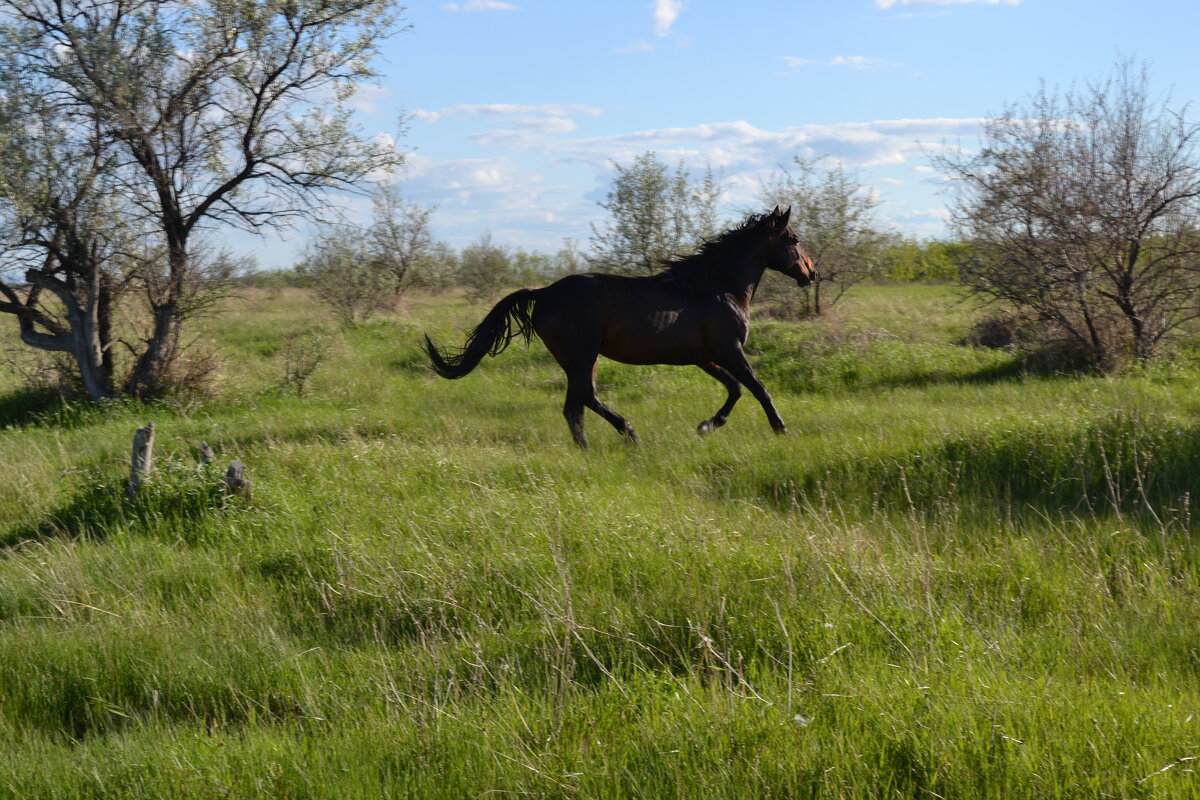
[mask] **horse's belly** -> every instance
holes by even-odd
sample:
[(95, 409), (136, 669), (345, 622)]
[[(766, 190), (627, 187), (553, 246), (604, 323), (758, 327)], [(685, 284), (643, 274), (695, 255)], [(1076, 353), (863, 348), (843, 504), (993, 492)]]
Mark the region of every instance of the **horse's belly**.
[(725, 308), (717, 308), (715, 315), (706, 308), (645, 308), (623, 315), (614, 315), (605, 320), (600, 351), (603, 356), (625, 363), (686, 365), (704, 363), (713, 360), (713, 344), (738, 338), (739, 330), (736, 319), (722, 314)]
[(708, 359), (702, 357), (701, 348), (694, 343), (684, 342), (666, 342), (645, 338), (640, 340), (620, 339), (607, 339), (602, 345), (600, 353), (607, 358), (624, 363), (639, 365), (660, 364), (694, 364)]

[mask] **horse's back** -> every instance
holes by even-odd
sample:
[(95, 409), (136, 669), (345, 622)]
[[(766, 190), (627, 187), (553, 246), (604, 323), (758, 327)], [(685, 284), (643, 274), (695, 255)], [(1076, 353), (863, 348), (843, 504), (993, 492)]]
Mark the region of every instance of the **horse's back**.
[(539, 291), (532, 318), (535, 330), (560, 361), (569, 353), (570, 360), (594, 358), (597, 353), (621, 362), (636, 364), (702, 364), (711, 358), (713, 334), (719, 331), (721, 340), (738, 336), (736, 312), (714, 298), (708, 299), (681, 292), (659, 276), (641, 278), (594, 273), (582, 273), (565, 277)]

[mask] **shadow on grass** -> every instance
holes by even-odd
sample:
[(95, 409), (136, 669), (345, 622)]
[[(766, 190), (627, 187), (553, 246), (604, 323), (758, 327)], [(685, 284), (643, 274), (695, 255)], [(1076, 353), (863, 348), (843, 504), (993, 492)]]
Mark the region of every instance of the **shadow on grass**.
[(1051, 373), (1038, 374), (1030, 372), (1023, 360), (1017, 357), (1011, 359), (966, 370), (935, 368), (905, 374), (885, 375), (859, 382), (848, 388), (860, 389), (923, 388), (941, 384), (987, 385), (1018, 380), (1027, 377), (1038, 377), (1049, 378), (1062, 376)]
[(82, 395), (63, 395), (54, 390), (30, 389), (22, 389), (0, 396), (0, 428), (8, 426), (71, 429), (106, 421), (131, 411), (141, 412), (151, 408), (158, 415), (165, 413), (174, 414), (178, 406), (170, 401), (139, 401), (129, 397), (108, 398), (98, 402), (92, 402)]
[(804, 394), (895, 388), (919, 388), (942, 384), (989, 384), (1015, 380), (1039, 374), (1031, 371), (1025, 358), (1016, 352), (1003, 352), (950, 344), (916, 344), (893, 340), (857, 341), (846, 342), (817, 339), (794, 341), (783, 339), (777, 331), (768, 329), (768, 335), (749, 341), (746, 348), (751, 362), (769, 388)]
[(1020, 427), (978, 431), (892, 455), (846, 456), (801, 474), (792, 464), (713, 462), (704, 467), (709, 487), (721, 496), (741, 496), (785, 510), (840, 507), (844, 505), (926, 515), (994, 520), (1075, 516), (1102, 518), (1126, 514), (1164, 524), (1168, 519), (1178, 527), (1191, 528), (1188, 498), (1200, 493), (1200, 429), (1166, 417), (1119, 414), (1077, 423), (1031, 422)]
[(46, 414), (67, 405), (60, 394), (51, 389), (22, 389), (0, 396), (0, 427), (23, 426), (40, 423)]
[(191, 467), (167, 461), (159, 463), (152, 481), (143, 486), (142, 491), (132, 499), (125, 496), (125, 481), (98, 481), (84, 486), (64, 503), (36, 522), (18, 525), (0, 533), (0, 551), (18, 547), (24, 543), (54, 540), (102, 540), (121, 531), (137, 530), (197, 545), (211, 536), (208, 527), (197, 523), (214, 513), (219, 513), (233, 500), (223, 492), (219, 473), (212, 467)]

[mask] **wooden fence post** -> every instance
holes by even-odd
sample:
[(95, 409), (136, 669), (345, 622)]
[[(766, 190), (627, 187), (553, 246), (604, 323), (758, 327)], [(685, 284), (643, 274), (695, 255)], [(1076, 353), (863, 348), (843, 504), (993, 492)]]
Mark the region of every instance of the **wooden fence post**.
[(131, 457), (131, 471), (126, 493), (127, 497), (131, 499), (137, 494), (143, 483), (147, 479), (153, 468), (154, 423), (150, 422), (143, 428), (136, 429), (133, 441)]
[(225, 475), (224, 480), (227, 492), (249, 499), (252, 497), (252, 482), (245, 477), (245, 464), (239, 460), (234, 460), (230, 465)]

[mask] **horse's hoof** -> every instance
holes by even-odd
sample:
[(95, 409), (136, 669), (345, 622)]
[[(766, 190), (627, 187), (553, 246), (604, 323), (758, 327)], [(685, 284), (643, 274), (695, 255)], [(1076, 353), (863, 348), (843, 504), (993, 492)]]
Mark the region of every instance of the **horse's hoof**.
[(634, 430), (630, 426), (623, 432), (627, 442), (632, 445), (636, 445), (640, 444), (640, 439)]
[(716, 427), (711, 420), (706, 420), (698, 425), (697, 431), (699, 435), (704, 436), (709, 434), (716, 430)]
[(781, 424), (773, 428), (775, 434), (781, 436), (787, 434), (787, 429), (786, 425)]

